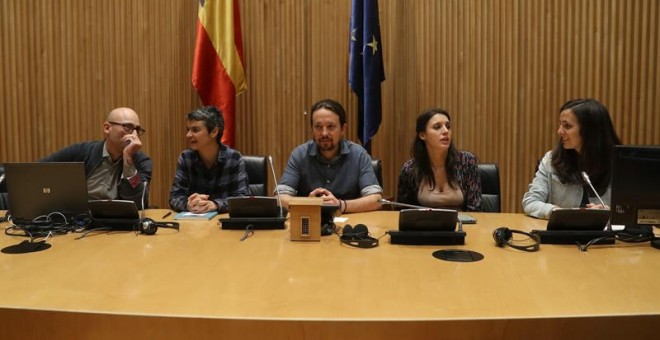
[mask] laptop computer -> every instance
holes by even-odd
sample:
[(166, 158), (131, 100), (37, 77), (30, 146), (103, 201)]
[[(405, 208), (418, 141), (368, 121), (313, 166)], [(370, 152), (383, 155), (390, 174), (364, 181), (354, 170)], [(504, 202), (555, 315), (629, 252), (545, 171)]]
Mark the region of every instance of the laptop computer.
[(55, 212), (61, 213), (68, 217), (89, 212), (87, 204), (88, 198), (87, 186), (84, 166), (82, 162), (68, 162), (64, 163), (56, 162), (47, 163), (33, 162), (23, 163), (5, 163), (5, 169), (11, 218), (15, 224), (30, 224), (38, 217)]
[(220, 218), (221, 229), (245, 229), (249, 224), (254, 229), (284, 229), (285, 225), (287, 211), (284, 209), (280, 210), (280, 206), (277, 206), (277, 197), (251, 196), (243, 197), (232, 197), (227, 200), (228, 206), (229, 218)]

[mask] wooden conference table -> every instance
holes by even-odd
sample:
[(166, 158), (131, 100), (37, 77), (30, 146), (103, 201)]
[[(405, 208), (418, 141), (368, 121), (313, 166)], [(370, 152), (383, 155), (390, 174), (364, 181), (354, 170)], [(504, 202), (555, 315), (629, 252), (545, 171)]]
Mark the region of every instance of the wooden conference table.
[[(646, 244), (597, 245), (582, 253), (574, 245), (542, 245), (540, 252), (530, 253), (495, 246), (491, 231), (500, 226), (524, 230), (543, 229), (546, 222), (517, 214), (472, 213), (479, 223), (463, 227), (467, 233), (465, 246), (420, 246), (392, 245), (386, 235), (375, 249), (358, 249), (341, 244), (336, 236), (323, 237), (320, 243), (290, 242), (288, 230), (259, 231), (241, 243), (242, 231), (221, 230), (217, 221), (183, 221), (180, 232), (161, 228), (154, 237), (129, 233), (95, 234), (76, 240), (78, 233), (50, 238), (51, 248), (40, 252), (17, 255), (0, 254), (0, 339), (28, 338), (71, 339), (80, 338), (109, 339), (132, 338), (261, 338), (435, 338), (439, 337), (506, 338), (652, 338), (660, 318), (660, 252)], [(348, 224), (365, 223), (376, 238), (398, 225), (398, 211), (383, 211), (348, 215)], [(438, 249), (470, 249), (486, 256), (482, 261), (470, 263), (446, 262), (431, 256)], [(23, 238), (1, 235), (0, 248), (19, 243)], [(147, 215), (158, 221), (167, 210), (150, 210)]]

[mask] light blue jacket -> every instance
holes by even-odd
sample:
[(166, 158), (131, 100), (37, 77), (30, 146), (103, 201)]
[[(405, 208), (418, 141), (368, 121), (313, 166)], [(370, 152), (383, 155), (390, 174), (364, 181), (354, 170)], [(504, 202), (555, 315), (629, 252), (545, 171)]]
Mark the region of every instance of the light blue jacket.
[[(530, 184), (527, 192), (523, 196), (522, 203), (525, 214), (538, 218), (548, 219), (551, 212), (554, 208), (579, 208), (581, 203), (583, 194), (583, 186), (580, 184), (565, 184), (561, 183), (557, 174), (551, 163), (551, 150), (544, 155), (539, 165), (539, 168)], [(610, 200), (611, 186), (607, 190), (601, 197), (606, 205), (610, 205)], [(589, 203), (600, 204), (599, 198), (589, 196)]]

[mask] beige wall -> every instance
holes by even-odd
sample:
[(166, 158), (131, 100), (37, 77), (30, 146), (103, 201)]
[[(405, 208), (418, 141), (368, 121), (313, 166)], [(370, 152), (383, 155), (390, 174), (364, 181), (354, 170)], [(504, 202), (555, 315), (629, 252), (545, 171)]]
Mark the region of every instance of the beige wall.
[[(395, 195), (398, 170), (408, 157), (416, 115), (431, 105), (446, 108), (454, 118), (454, 136), (459, 148), (472, 151), (484, 162), (498, 162), (501, 169), (504, 211), (521, 211), (520, 200), (532, 176), (536, 160), (556, 143), (557, 110), (565, 100), (576, 97), (596, 97), (608, 106), (623, 143), (660, 145), (660, 71), (658, 64), (660, 6), (656, 0), (576, 1), (380, 0), (380, 13), (386, 77), (383, 87), (383, 123), (374, 140), (373, 155), (383, 160), (386, 195)], [(190, 84), (197, 9), (197, 1), (92, 1), (8, 0), (0, 2), (0, 73), (0, 162), (34, 160), (76, 141), (100, 138), (102, 119), (116, 105), (136, 108), (147, 131), (144, 147), (154, 160), (153, 203), (165, 208), (177, 157), (185, 145), (183, 115), (200, 104)], [(349, 114), (349, 139), (357, 140), (356, 100), (347, 86), (349, 0), (242, 0), (241, 5), (245, 55), (247, 63), (248, 89), (237, 101), (237, 148), (245, 154), (273, 154), (278, 177), (292, 148), (310, 136), (304, 113), (315, 100), (328, 97), (344, 102)]]

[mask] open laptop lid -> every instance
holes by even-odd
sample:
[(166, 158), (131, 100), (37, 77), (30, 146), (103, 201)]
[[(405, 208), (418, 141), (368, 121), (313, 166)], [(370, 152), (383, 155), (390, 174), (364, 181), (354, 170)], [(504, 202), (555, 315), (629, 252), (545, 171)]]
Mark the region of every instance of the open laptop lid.
[(610, 210), (575, 208), (563, 208), (553, 210), (549, 217), (546, 229), (549, 230), (557, 230), (590, 231), (600, 231), (604, 230), (610, 217)]
[(54, 212), (59, 212), (68, 216), (72, 216), (83, 213), (88, 213), (88, 194), (84, 166), (82, 162), (51, 163), (28, 162), (24, 163), (5, 163), (5, 169), (9, 203), (12, 220), (16, 223), (30, 223), (37, 217)]
[(399, 231), (455, 231), (458, 218), (458, 213), (456, 210), (444, 209), (405, 209), (400, 211), (399, 220)]

